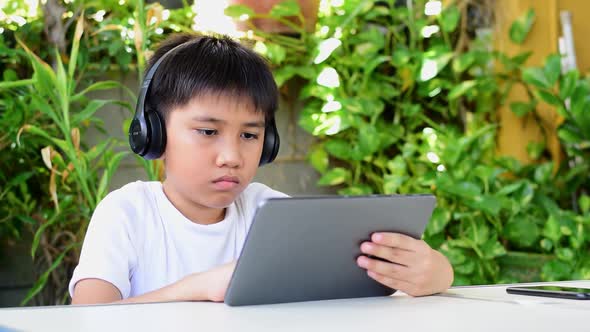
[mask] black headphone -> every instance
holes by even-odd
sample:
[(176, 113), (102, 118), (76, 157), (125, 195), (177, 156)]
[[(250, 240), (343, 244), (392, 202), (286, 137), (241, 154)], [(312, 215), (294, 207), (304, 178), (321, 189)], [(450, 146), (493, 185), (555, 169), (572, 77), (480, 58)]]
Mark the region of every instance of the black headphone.
[[(193, 41), (186, 42), (173, 48), (161, 57), (156, 62), (149, 70), (145, 76), (140, 90), (137, 104), (135, 114), (128, 130), (129, 142), (131, 148), (133, 152), (149, 160), (159, 158), (164, 152), (166, 145), (166, 131), (164, 122), (157, 110), (148, 110), (145, 104), (150, 88), (150, 84), (159, 66), (165, 58), (179, 48), (197, 42), (202, 39), (197, 39)], [(276, 157), (278, 153), (280, 144), (280, 140), (274, 116), (266, 121), (263, 148), (259, 164), (261, 166), (272, 162)]]

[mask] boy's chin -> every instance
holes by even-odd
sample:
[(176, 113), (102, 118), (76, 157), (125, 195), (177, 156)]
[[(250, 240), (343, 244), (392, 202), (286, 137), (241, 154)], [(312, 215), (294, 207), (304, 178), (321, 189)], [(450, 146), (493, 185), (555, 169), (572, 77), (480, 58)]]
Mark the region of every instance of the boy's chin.
[(211, 208), (220, 209), (226, 208), (232, 204), (235, 200), (237, 195), (229, 194), (230, 193), (226, 194), (221, 197), (215, 197), (209, 200), (208, 201), (206, 205)]

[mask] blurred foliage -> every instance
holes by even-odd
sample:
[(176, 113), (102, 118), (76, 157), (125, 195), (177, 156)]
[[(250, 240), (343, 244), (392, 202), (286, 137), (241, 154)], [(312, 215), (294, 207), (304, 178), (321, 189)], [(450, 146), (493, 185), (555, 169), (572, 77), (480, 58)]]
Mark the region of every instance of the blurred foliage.
[[(575, 72), (561, 73), (560, 56), (550, 56), (543, 68), (524, 68), (530, 53), (508, 55), (493, 50), (488, 27), (473, 26), (470, 18), (492, 10), (480, 1), (452, 1), (438, 13), (426, 15), (426, 1), (349, 1), (321, 10), (316, 33), (310, 34), (299, 28), (293, 36), (265, 36), (255, 46), (275, 64), (275, 76), (283, 91), (294, 86), (305, 105), (299, 117), (300, 126), (318, 139), (309, 152), (309, 163), (322, 175), (317, 185), (334, 187), (343, 195), (434, 193), (439, 201), (423, 238), (433, 247), (442, 251), (455, 267), (455, 285), (542, 280), (583, 279), (590, 277), (590, 260), (587, 235), (590, 225), (588, 187), (588, 143), (590, 111), (587, 107), (588, 81)], [(516, 84), (526, 87), (531, 100), (509, 104), (515, 114), (543, 123), (536, 109), (542, 101), (552, 106), (564, 118), (558, 132), (567, 157), (562, 165), (553, 165), (544, 142), (531, 142), (528, 151), (536, 163), (524, 166), (514, 159), (496, 156), (497, 109), (504, 104), (509, 90)], [(512, 24), (509, 37), (515, 44), (524, 42), (535, 20), (535, 13), (530, 9)], [(232, 7), (227, 11), (236, 17), (249, 13), (241, 7)], [(294, 11), (298, 9), (295, 1), (287, 1)]]
[[(308, 154), (310, 164), (322, 175), (317, 185), (334, 187), (342, 195), (433, 193), (439, 200), (423, 239), (444, 253), (454, 266), (456, 285), (537, 280), (584, 279), (590, 276), (587, 236), (590, 206), (588, 173), (590, 120), (587, 99), (590, 83), (577, 72), (562, 73), (559, 58), (552, 55), (540, 69), (523, 67), (530, 54), (507, 55), (492, 50), (487, 26), (477, 25), (491, 8), (485, 0), (458, 0), (450, 3), (439, 13), (425, 14), (426, 1), (321, 1), (316, 31), (308, 32), (297, 1), (286, 0), (262, 15), (244, 6), (229, 6), (225, 14), (242, 19), (254, 31), (242, 39), (270, 61), (281, 93), (301, 99), (303, 106), (297, 122), (316, 139)], [(104, 72), (115, 71), (141, 76), (154, 45), (172, 32), (192, 31), (196, 9), (185, 1), (179, 9), (167, 9), (158, 3), (130, 2), (123, 0), (47, 2), (61, 6), (67, 52), (59, 51), (47, 40), (44, 6), (31, 8), (34, 2), (10, 0), (0, 14), (0, 97), (0, 200), (0, 241), (9, 245), (30, 234), (37, 281), (24, 302), (50, 304), (67, 302), (67, 283), (78, 258), (81, 240), (94, 207), (103, 196), (123, 154), (117, 150), (123, 143), (106, 136), (96, 145), (89, 147), (84, 138), (89, 127), (101, 129), (101, 119), (94, 114), (107, 104), (117, 104), (131, 112), (135, 96), (118, 82), (104, 81)], [(497, 109), (505, 102), (507, 92), (515, 83), (525, 86), (530, 99), (509, 104), (515, 114), (541, 122), (536, 109), (543, 102), (553, 106), (564, 119), (558, 132), (566, 157), (563, 165), (552, 165), (543, 142), (530, 143), (529, 152), (537, 163), (523, 166), (513, 159), (496, 156)], [(510, 39), (522, 44), (535, 21), (535, 13), (530, 10), (511, 26)], [(273, 34), (260, 30), (251, 21), (257, 18), (273, 19), (291, 28), (293, 33)], [(86, 94), (99, 89), (121, 89), (130, 95), (123, 100), (97, 100)], [(161, 164), (139, 160), (152, 180), (161, 176)]]
[[(188, 28), (177, 24), (193, 17), (193, 12), (188, 5), (180, 9), (166, 10), (158, 3), (147, 5), (127, 4), (123, 1), (110, 3), (100, 2), (71, 2), (57, 3), (65, 11), (61, 22), (66, 28), (67, 52), (62, 53), (44, 37), (45, 25), (40, 8), (29, 8), (34, 2), (10, 1), (0, 16), (0, 64), (3, 80), (0, 84), (0, 124), (3, 129), (0, 135), (0, 168), (0, 197), (4, 204), (0, 208), (0, 238), (8, 250), (19, 241), (31, 239), (31, 254), (34, 259), (36, 282), (22, 303), (57, 304), (67, 302), (67, 284), (78, 260), (80, 247), (90, 217), (96, 205), (107, 193), (111, 179), (126, 152), (118, 152), (125, 143), (107, 136), (102, 119), (94, 114), (108, 104), (119, 105), (131, 117), (136, 95), (119, 82), (105, 80), (105, 71), (131, 72), (141, 77), (150, 46), (163, 38), (163, 34)], [(118, 89), (126, 94), (124, 100), (101, 100), (91, 96), (94, 91)], [(141, 160), (149, 178), (156, 179), (161, 175), (161, 163)], [(89, 146), (84, 136), (91, 127), (103, 134), (96, 145)], [(97, 8), (112, 8), (111, 13)], [(136, 23), (139, 16), (145, 24)]]

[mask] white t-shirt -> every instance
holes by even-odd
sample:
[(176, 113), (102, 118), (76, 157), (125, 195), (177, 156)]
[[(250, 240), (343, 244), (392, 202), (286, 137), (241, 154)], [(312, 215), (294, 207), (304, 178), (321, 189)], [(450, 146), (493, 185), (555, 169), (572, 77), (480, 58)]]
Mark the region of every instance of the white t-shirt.
[(95, 278), (105, 280), (118, 288), (124, 298), (137, 296), (163, 287), (173, 283), (192, 273), (203, 272), (217, 266), (237, 259), (241, 251), (257, 205), (261, 200), (272, 197), (285, 197), (288, 196), (259, 183), (251, 183), (226, 210), (225, 218), (220, 222), (209, 225), (203, 225), (192, 222), (178, 211), (165, 195), (160, 182), (148, 182), (136, 181), (108, 194), (97, 207), (91, 219), (83, 244), (79, 264), (75, 269), (69, 285), (69, 292), (73, 297), (75, 284), (82, 279)]

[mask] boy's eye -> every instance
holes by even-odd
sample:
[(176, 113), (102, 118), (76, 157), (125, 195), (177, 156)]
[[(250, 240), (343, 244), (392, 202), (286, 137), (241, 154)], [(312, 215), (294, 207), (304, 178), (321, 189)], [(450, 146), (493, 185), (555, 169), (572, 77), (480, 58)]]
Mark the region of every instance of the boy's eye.
[(249, 133), (244, 133), (243, 132), (242, 137), (248, 140), (254, 140), (258, 139), (258, 135), (257, 134)]
[(217, 132), (217, 130), (211, 129), (196, 129), (197, 132), (202, 135), (207, 136), (212, 136), (216, 134)]

